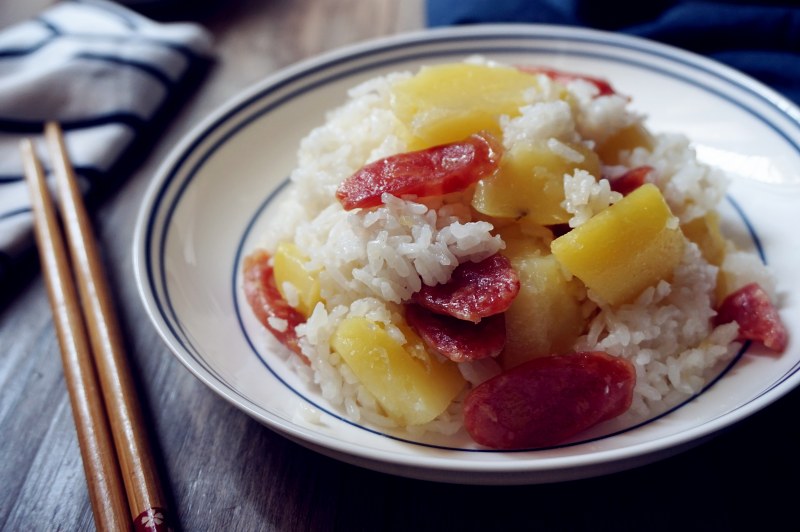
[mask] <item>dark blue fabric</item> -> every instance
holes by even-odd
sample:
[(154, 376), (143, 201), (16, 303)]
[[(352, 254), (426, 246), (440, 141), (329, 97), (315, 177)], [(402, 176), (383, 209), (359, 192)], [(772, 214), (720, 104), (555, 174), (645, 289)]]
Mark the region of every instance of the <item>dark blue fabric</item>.
[(800, 8), (797, 1), (750, 2), (733, 0), (710, 2), (667, 0), (653, 0), (634, 3), (623, 0), (427, 0), (427, 21), (430, 26), (487, 23), (543, 23), (586, 27), (635, 35), (669, 44), (709, 57), (756, 78), (800, 105)]

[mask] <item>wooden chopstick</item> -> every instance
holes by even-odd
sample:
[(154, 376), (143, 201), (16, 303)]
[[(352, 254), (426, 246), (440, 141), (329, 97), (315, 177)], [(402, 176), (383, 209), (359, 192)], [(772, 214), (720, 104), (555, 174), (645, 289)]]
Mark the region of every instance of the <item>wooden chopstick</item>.
[(56, 123), (48, 123), (44, 129), (59, 195), (62, 220), (66, 234), (86, 326), (105, 408), (109, 422), (118, 464), (128, 501), (128, 527), (132, 522), (136, 530), (166, 530), (172, 528), (171, 518), (166, 511), (167, 505), (157, 472), (157, 467), (149, 445), (146, 428), (125, 354), (118, 325), (98, 249), (67, 153), (61, 129)]
[(30, 140), (23, 140), (21, 147), (24, 168), (29, 187), (35, 223), (35, 233), (61, 351), (65, 379), (69, 394), (97, 530), (130, 530), (130, 519), (124, 486), (102, 397), (99, 387), (75, 287), (54, 207), (47, 190), (42, 169)]

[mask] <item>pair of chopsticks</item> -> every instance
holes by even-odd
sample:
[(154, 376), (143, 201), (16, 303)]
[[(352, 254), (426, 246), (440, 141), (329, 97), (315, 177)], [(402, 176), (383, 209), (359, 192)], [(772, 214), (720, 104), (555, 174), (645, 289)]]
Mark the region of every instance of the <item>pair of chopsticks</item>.
[(36, 238), (62, 356), (62, 360), (97, 530), (167, 530), (171, 528), (164, 498), (126, 358), (98, 250), (66, 150), (60, 126), (49, 122), (45, 128), (45, 137), (58, 191), (61, 216), (69, 247), (67, 253), (58, 220), (32, 139), (22, 140), (21, 147), (24, 171), (30, 190)]

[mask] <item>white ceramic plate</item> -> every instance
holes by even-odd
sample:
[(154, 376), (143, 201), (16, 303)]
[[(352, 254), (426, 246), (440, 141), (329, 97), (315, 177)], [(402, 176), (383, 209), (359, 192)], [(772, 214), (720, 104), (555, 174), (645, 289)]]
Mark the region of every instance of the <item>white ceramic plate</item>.
[[(548, 26), (514, 25), (454, 28), (410, 34), (343, 49), (284, 70), (243, 93), (196, 128), (173, 152), (152, 183), (140, 214), (135, 237), (135, 269), (142, 299), (159, 333), (180, 361), (215, 392), (269, 427), (310, 448), (351, 463), (399, 475), (451, 482), (508, 484), (549, 482), (609, 473), (653, 461), (690, 446), (773, 402), (800, 382), (800, 278), (795, 272), (800, 254), (796, 210), (800, 202), (800, 112), (783, 98), (743, 75), (701, 57), (639, 39), (593, 31)], [(608, 78), (617, 89), (634, 97), (633, 106), (648, 115), (651, 130), (683, 132), (693, 140), (701, 159), (724, 168), (734, 180), (723, 210), (725, 228), (739, 244), (759, 252), (777, 275), (782, 318), (793, 329), (788, 351), (777, 357), (749, 347), (703, 393), (667, 414), (634, 427), (605, 426), (568, 445), (534, 451), (502, 452), (479, 449), (464, 436), (420, 438), (351, 423), (296, 377), (268, 343), (266, 333), (251, 315), (240, 293), (240, 260), (254, 246), (286, 184), (300, 139), (324, 120), (324, 112), (344, 102), (346, 90), (363, 80), (393, 71), (414, 70), (422, 64), (456, 61), (476, 53), (510, 64), (536, 64)], [(308, 414), (318, 414), (318, 423), (307, 422)]]

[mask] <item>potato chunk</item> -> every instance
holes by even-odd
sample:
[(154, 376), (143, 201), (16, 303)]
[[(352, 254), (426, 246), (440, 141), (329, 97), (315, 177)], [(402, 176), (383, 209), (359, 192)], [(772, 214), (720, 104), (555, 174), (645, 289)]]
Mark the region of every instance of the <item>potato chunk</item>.
[(604, 164), (611, 165), (621, 164), (621, 155), (624, 150), (629, 152), (638, 147), (641, 147), (651, 152), (655, 143), (652, 134), (641, 123), (637, 122), (616, 132), (599, 144), (596, 149), (597, 153)]
[(441, 361), (427, 352), (421, 339), (408, 327), (401, 328), (407, 340), (405, 345), (398, 342), (379, 324), (360, 317), (352, 317), (344, 320), (337, 329), (331, 341), (334, 350), (338, 353), (364, 386), (370, 391), (389, 416), (400, 424), (406, 426), (429, 422), (445, 411), (452, 401), (466, 385), (456, 365), (448, 360)]
[(515, 116), (519, 114), (519, 107), (525, 104), (525, 91), (538, 86), (535, 77), (510, 67), (495, 67), (477, 64), (459, 63), (424, 67), (414, 77), (393, 84), (391, 99), (392, 110), (400, 121), (405, 124), (411, 135), (409, 149), (419, 149), (457, 141), (481, 130), (486, 130), (500, 137), (501, 133), (498, 120), (501, 115)]
[(633, 299), (646, 288), (670, 277), (674, 269), (681, 260), (685, 243), (685, 238), (659, 189), (654, 184), (645, 184), (638, 188), (620, 201), (594, 216), (585, 223), (553, 241), (551, 247), (553, 253), (562, 265), (581, 280), (607, 303), (614, 305), (627, 302)]
[(521, 219), (543, 225), (566, 223), (572, 216), (561, 206), (565, 198), (564, 189), (564, 174), (571, 174), (578, 168), (585, 170), (595, 176), (599, 176), (601, 171), (599, 159), (593, 151), (581, 144), (566, 144), (567, 148), (572, 150), (579, 161), (566, 158), (552, 149), (547, 142), (532, 142), (530, 143), (518, 143), (506, 152), (496, 173), (479, 181), (472, 202), (473, 208), (479, 212), (493, 217)]
[[(716, 212), (709, 212), (703, 217), (696, 218), (682, 225), (681, 228), (687, 239), (697, 244), (704, 258), (711, 264), (720, 267), (725, 259), (727, 242), (720, 229), (719, 216)], [(726, 281), (726, 276), (718, 273), (715, 294), (716, 300), (721, 302), (729, 292)]]
[(691, 241), (697, 244), (704, 258), (713, 265), (720, 266), (725, 257), (726, 241), (720, 230), (719, 220), (719, 216), (716, 212), (712, 211), (703, 216), (696, 218), (682, 225), (681, 228), (685, 236)]
[(508, 369), (536, 357), (568, 352), (584, 328), (584, 320), (581, 312), (580, 295), (585, 291), (577, 279), (567, 280), (560, 265), (547, 249), (537, 249), (532, 245), (524, 246), (517, 243), (513, 234), (504, 234), (503, 238), (507, 245), (505, 252), (520, 278), (520, 291), (511, 306), (506, 312), (506, 346), (499, 359), (502, 366)]
[[(306, 317), (310, 316), (317, 303), (321, 301), (318, 272), (311, 271), (306, 268), (307, 259), (294, 243), (288, 242), (282, 242), (278, 247), (275, 253), (273, 266), (276, 285), (283, 298), (290, 302), (295, 309)], [(291, 294), (284, 283), (289, 283), (297, 294)]]
[(547, 227), (536, 224), (526, 223), (525, 219), (501, 227), (496, 231), (506, 245), (502, 253), (511, 260), (513, 267), (516, 260), (532, 255), (546, 255), (550, 254), (550, 246), (554, 236), (551, 230)]

